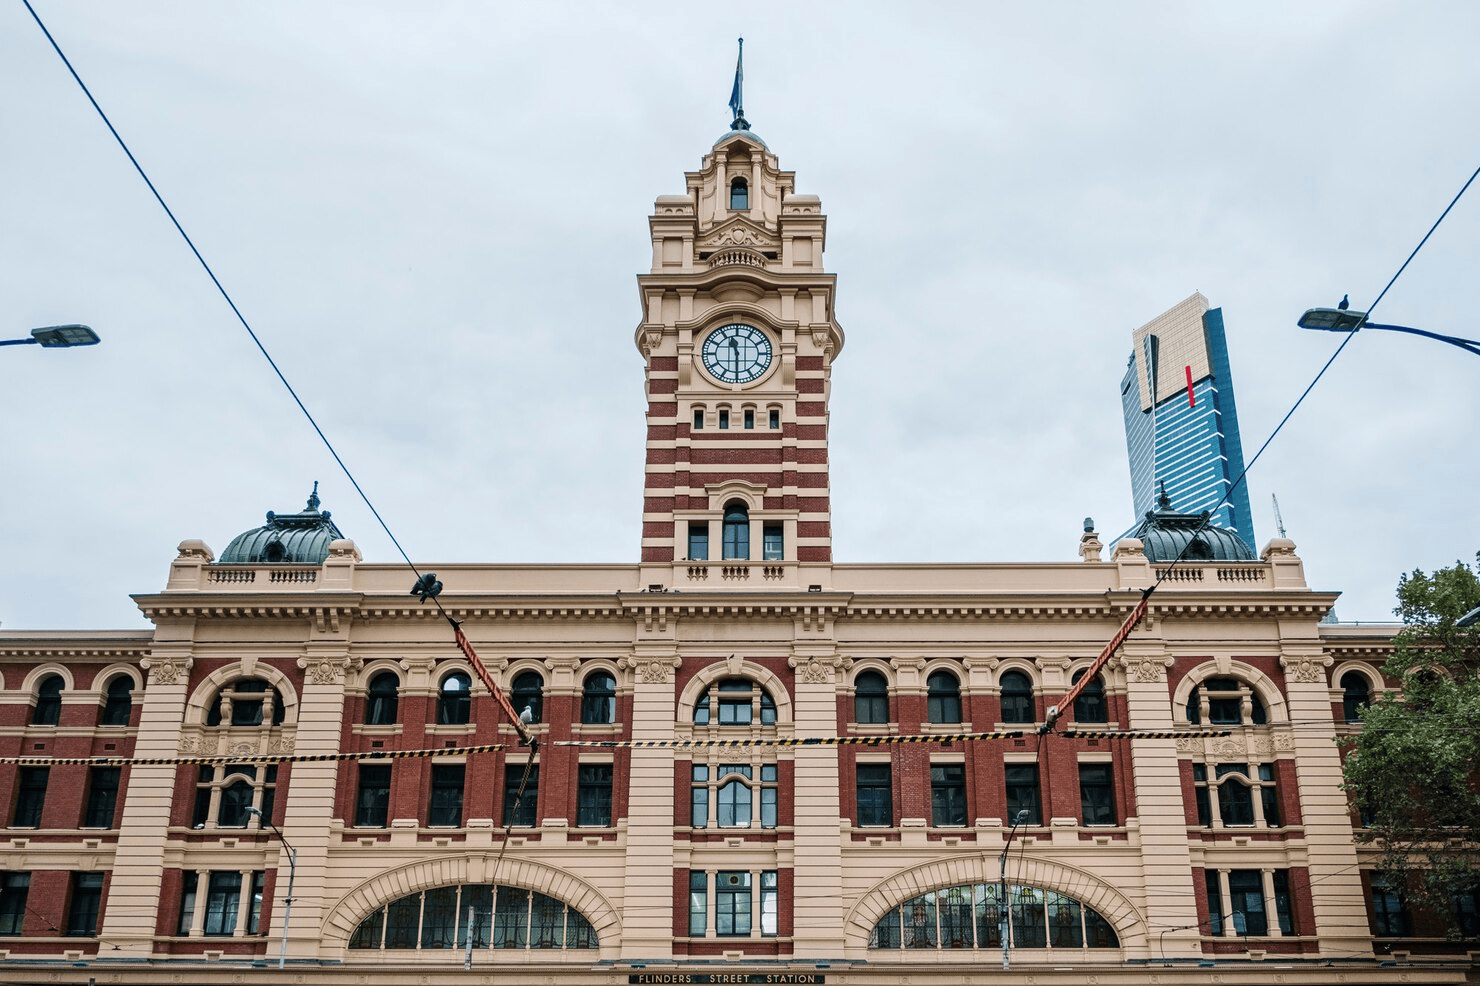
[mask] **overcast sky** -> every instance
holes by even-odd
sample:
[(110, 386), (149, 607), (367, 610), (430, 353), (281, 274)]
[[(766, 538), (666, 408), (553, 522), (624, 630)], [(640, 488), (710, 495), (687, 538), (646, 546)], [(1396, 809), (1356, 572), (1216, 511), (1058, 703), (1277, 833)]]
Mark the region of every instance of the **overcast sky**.
[[(836, 561), (1072, 562), (1086, 514), (1107, 540), (1133, 523), (1119, 392), (1134, 329), (1199, 289), (1224, 312), (1246, 457), (1252, 456), (1340, 340), (1294, 327), (1305, 307), (1370, 303), (1480, 161), (1477, 3), (845, 3), (772, 6), (540, 3), (32, 2), (408, 552), (424, 566), (466, 561), (634, 562), (639, 554), (644, 414), (635, 276), (651, 261), (646, 217), (726, 129), (737, 33), (746, 35), (746, 115), (805, 193), (821, 196), (846, 345), (834, 367), (830, 442)], [(371, 562), (398, 557), (18, 1), (0, 5), (0, 315), (8, 338), (49, 323), (91, 323), (104, 343), (86, 350), (0, 349), (0, 624), (9, 629), (144, 626), (128, 594), (160, 591), (180, 540), (200, 537), (218, 552), (270, 510), (299, 511), (315, 479), (325, 506)], [(1258, 546), (1274, 536), (1273, 493), (1314, 588), (1340, 590), (1342, 620), (1387, 621), (1399, 572), (1472, 560), (1480, 541), (1475, 423), (1480, 417), (1480, 357), (1412, 336), (1367, 332), (1355, 339), (1249, 475)], [(1480, 251), (1480, 187), (1465, 197), (1374, 314), (1374, 319), (1480, 338), (1471, 292)]]

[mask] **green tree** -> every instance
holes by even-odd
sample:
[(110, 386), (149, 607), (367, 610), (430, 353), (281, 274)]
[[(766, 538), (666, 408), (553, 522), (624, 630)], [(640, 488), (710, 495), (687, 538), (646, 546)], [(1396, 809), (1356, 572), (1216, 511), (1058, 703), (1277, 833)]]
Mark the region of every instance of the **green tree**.
[(1480, 605), (1479, 552), (1476, 570), (1461, 562), (1428, 575), (1419, 569), (1400, 578), (1396, 611), (1405, 626), (1394, 639), (1394, 651), (1383, 671), (1401, 684), (1398, 691), (1387, 691), (1362, 712), (1361, 733), (1345, 742), (1349, 747), (1344, 780), (1369, 824), (1357, 837), (1381, 849), (1380, 867), (1408, 901), (1446, 922), (1450, 935), (1462, 933), (1454, 908), (1457, 896), (1480, 887), (1480, 707), (1480, 626), (1459, 627), (1460, 618)]

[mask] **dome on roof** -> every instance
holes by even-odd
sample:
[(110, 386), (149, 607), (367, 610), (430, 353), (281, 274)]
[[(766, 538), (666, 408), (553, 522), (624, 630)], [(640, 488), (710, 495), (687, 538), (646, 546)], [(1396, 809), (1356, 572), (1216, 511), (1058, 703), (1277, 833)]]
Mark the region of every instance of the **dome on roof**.
[(1177, 560), (1229, 562), (1257, 560), (1252, 549), (1237, 533), (1210, 523), (1208, 511), (1195, 514), (1174, 512), (1164, 486), (1157, 502), (1157, 509), (1147, 512), (1142, 522), (1125, 536), (1141, 540), (1148, 560), (1154, 563), (1165, 563)]
[(330, 511), (318, 511), (317, 481), (303, 513), (284, 515), (269, 511), (266, 516), (266, 525), (244, 532), (233, 539), (217, 560), (217, 564), (300, 564), (321, 565), (328, 558), (330, 543), (344, 537), (331, 519)]
[(764, 149), (769, 150), (768, 146), (760, 136), (747, 128), (741, 129), (732, 129), (727, 131), (714, 141), (715, 147), (736, 137), (741, 137), (746, 138), (758, 144)]

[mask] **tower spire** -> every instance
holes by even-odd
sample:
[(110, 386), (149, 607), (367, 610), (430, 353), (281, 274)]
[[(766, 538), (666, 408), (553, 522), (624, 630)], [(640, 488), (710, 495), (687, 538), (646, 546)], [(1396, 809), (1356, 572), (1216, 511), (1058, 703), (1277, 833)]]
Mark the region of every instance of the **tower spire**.
[(749, 130), (750, 126), (743, 113), (743, 37), (739, 37), (738, 42), (737, 62), (732, 90), (729, 102), (729, 107), (734, 115), (730, 130)]

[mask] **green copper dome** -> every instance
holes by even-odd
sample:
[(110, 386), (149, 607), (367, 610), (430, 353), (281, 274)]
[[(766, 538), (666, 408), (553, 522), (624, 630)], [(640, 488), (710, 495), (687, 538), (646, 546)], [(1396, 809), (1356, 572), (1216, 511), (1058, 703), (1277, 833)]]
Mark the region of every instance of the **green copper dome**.
[(332, 520), (329, 511), (319, 511), (316, 481), (303, 513), (284, 515), (269, 511), (264, 526), (242, 533), (233, 539), (217, 560), (217, 564), (302, 564), (321, 565), (328, 556), (330, 543), (344, 537)]
[(1157, 509), (1147, 512), (1142, 522), (1124, 536), (1141, 540), (1148, 560), (1154, 563), (1169, 563), (1181, 557), (1183, 561), (1239, 562), (1256, 560), (1253, 550), (1233, 531), (1208, 523), (1209, 513), (1181, 513), (1174, 511), (1163, 487), (1157, 502)]

